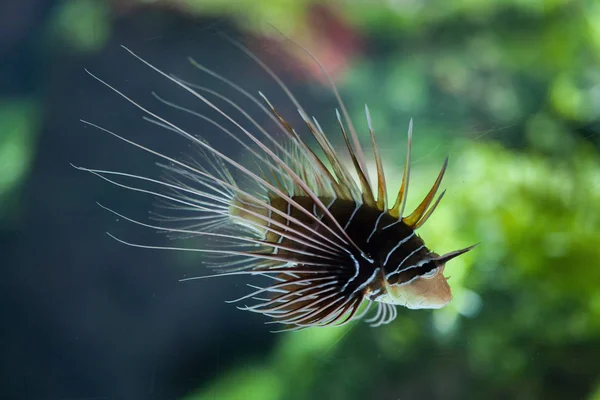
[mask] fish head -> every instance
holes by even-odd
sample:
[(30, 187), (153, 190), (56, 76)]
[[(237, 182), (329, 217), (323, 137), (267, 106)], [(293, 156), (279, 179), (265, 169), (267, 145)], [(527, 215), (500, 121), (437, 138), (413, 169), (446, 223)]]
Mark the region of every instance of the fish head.
[(448, 253), (440, 256), (432, 252), (419, 268), (424, 268), (425, 272), (414, 275), (410, 280), (391, 284), (386, 284), (386, 295), (381, 301), (403, 306), (410, 309), (437, 309), (442, 308), (448, 304), (452, 298), (451, 288), (448, 283), (448, 279), (444, 274), (446, 263), (450, 260), (458, 256), (467, 252), (477, 245)]

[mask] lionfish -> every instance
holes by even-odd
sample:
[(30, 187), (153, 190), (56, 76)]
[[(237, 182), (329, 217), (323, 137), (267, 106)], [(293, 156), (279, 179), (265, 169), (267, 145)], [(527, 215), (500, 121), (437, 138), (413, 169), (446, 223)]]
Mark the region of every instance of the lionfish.
[[(358, 136), (334, 83), (321, 63), (304, 46), (294, 43), (317, 64), (328, 80), (341, 111), (336, 110), (337, 122), (351, 161), (346, 165), (315, 118), (310, 117), (278, 75), (262, 60), (240, 42), (226, 38), (253, 60), (273, 79), (295, 106), (324, 158), (317, 155), (260, 91), (255, 97), (232, 81), (189, 58), (195, 66), (251, 101), (275, 123), (284, 136), (276, 138), (234, 101), (220, 93), (166, 73), (124, 46), (126, 51), (153, 70), (192, 95), (234, 127), (233, 131), (203, 114), (167, 101), (152, 93), (162, 103), (208, 122), (233, 139), (260, 165), (257, 171), (233, 159), (209, 144), (206, 139), (192, 134), (146, 108), (90, 72), (86, 72), (143, 112), (146, 120), (188, 139), (197, 150), (197, 158), (177, 159), (142, 145), (90, 122), (82, 121), (163, 160), (165, 179), (156, 179), (122, 172), (76, 167), (124, 188), (149, 194), (164, 202), (167, 209), (183, 212), (184, 216), (157, 216), (164, 224), (155, 225), (135, 220), (102, 206), (125, 220), (147, 227), (186, 237), (207, 237), (202, 248), (163, 247), (130, 243), (109, 234), (114, 239), (135, 247), (203, 252), (203, 261), (215, 270), (217, 274), (184, 279), (239, 275), (261, 276), (265, 284), (261, 286), (251, 285), (251, 293), (232, 301), (251, 303), (237, 308), (270, 316), (270, 323), (280, 323), (287, 326), (280, 331), (329, 326), (340, 326), (365, 316), (373, 304), (378, 305), (375, 313), (365, 321), (376, 327), (390, 322), (397, 316), (396, 305), (411, 309), (434, 309), (446, 306), (453, 296), (443, 270), (448, 261), (470, 250), (473, 246), (440, 255), (430, 250), (416, 232), (430, 217), (444, 195), (444, 191), (434, 200), (449, 162), (446, 158), (434, 184), (415, 210), (405, 216), (405, 209), (409, 184), (412, 137), (412, 119), (409, 124), (406, 161), (398, 194), (393, 204), (389, 204), (385, 175), (368, 107), (365, 111), (375, 158), (377, 185), (372, 185)], [(165, 192), (149, 190), (119, 182), (119, 178), (160, 185)], [(212, 99), (218, 99), (233, 107), (240, 115), (227, 114)], [(232, 172), (253, 183), (250, 188), (243, 188)], [(253, 126), (253, 132), (241, 124), (239, 118)]]

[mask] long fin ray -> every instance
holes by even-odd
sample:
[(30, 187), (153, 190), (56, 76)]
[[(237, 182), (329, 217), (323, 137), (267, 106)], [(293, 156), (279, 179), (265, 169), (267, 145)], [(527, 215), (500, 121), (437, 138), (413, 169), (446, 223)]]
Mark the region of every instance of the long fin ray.
[(448, 156), (444, 161), (443, 165), (434, 184), (426, 196), (422, 201), (411, 214), (407, 217), (403, 218), (403, 222), (408, 226), (413, 227), (422, 219), (433, 199), (435, 195), (438, 190), (446, 170), (448, 163)]
[(365, 103), (365, 110), (366, 116), (371, 138), (376, 165), (377, 171), (378, 193), (377, 202), (377, 206), (379, 210), (383, 211), (387, 211), (387, 190), (385, 176), (380, 153), (379, 148), (376, 141), (373, 127), (371, 117), (368, 106)]
[[(287, 165), (269, 149), (238, 123), (207, 99), (192, 89), (171, 77), (139, 56), (125, 46), (121, 46), (128, 52), (143, 63), (168, 79), (174, 82), (201, 100), (210, 107), (214, 109), (239, 128), (245, 134), (251, 139), (267, 154), (288, 173), (293, 180), (309, 192), (308, 194), (323, 210), (333, 222), (341, 233), (349, 239), (348, 235), (344, 231), (322, 203)], [(334, 237), (341, 241), (341, 243), (331, 242), (343, 250), (347, 251), (342, 245), (347, 241), (316, 217), (310, 212), (302, 207), (295, 201), (269, 183), (263, 180), (243, 166), (211, 147), (205, 147), (210, 151), (217, 155), (247, 175), (255, 178), (263, 185), (276, 193), (290, 203), (299, 210), (304, 213), (326, 229), (331, 232)], [(182, 130), (175, 125), (153, 113), (101, 79), (88, 72), (93, 77), (111, 89), (141, 110), (180, 131), (183, 135), (196, 142), (204, 146), (204, 142), (198, 142), (195, 137)], [(328, 237), (326, 240), (331, 241)], [(352, 244), (357, 248), (356, 244)]]
[(340, 114), (338, 110), (336, 110), (336, 116), (343, 136), (352, 161), (359, 180), (361, 184), (362, 192), (364, 203), (370, 206), (376, 207), (377, 205), (376, 201), (373, 194), (368, 178), (360, 167), (359, 162), (350, 142), (343, 123)]
[(317, 141), (331, 165), (335, 173), (341, 184), (349, 195), (345, 197), (350, 200), (355, 200), (358, 192), (360, 192), (354, 181), (347, 170), (341, 162), (338, 157), (330, 142), (317, 124), (311, 124), (307, 115), (304, 114), (302, 110), (298, 110), (302, 118), (310, 131)]
[[(290, 135), (303, 153), (304, 157), (313, 161), (318, 168), (314, 170), (316, 175), (323, 174), (327, 176), (329, 172), (322, 164), (321, 160), (320, 160), (289, 125), (287, 126), (283, 126), (285, 121), (267, 110), (263, 104), (258, 99), (230, 80), (215, 72), (205, 67), (194, 59), (190, 57), (189, 60), (195, 67), (223, 82), (249, 99), (256, 105), (278, 125), (282, 132), (286, 135)], [(272, 142), (274, 142), (276, 146), (280, 146), (273, 136), (267, 132), (264, 128), (260, 127), (261, 131)], [(193, 84), (190, 84), (191, 87), (197, 87)], [(260, 92), (258, 93), (266, 100)], [(275, 108), (271, 106), (271, 111)]]
[(394, 205), (389, 212), (392, 216), (401, 220), (405, 208), (407, 197), (408, 187), (410, 175), (410, 164), (412, 141), (412, 136), (413, 122), (411, 118), (409, 125), (408, 134), (407, 154), (406, 159), (401, 186), (396, 200)]
[(332, 78), (323, 65), (308, 49), (286, 36), (275, 27), (272, 26), (281, 36), (285, 40), (296, 46), (312, 59), (325, 76), (328, 81), (344, 117), (344, 119), (348, 125), (353, 144), (355, 150), (353, 151), (356, 155), (359, 168), (366, 177), (367, 181), (370, 184), (369, 178), (367, 172), (367, 168), (363, 151), (355, 129), (344, 103)]

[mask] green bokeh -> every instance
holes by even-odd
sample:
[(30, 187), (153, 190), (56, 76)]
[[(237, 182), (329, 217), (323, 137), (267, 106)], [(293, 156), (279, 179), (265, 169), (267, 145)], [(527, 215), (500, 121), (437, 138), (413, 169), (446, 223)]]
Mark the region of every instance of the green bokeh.
[(91, 52), (99, 50), (104, 46), (109, 37), (111, 28), (111, 22), (109, 16), (109, 5), (106, 1), (88, 0), (63, 0), (61, 4), (55, 8), (55, 11), (48, 24), (50, 34), (56, 39), (56, 43), (61, 43), (61, 47), (67, 45), (77, 51), (87, 52)]
[(39, 126), (39, 108), (35, 102), (27, 99), (9, 98), (0, 99), (0, 222), (2, 226), (9, 221), (18, 220), (19, 208), (19, 187), (28, 174), (32, 161), (37, 130)]

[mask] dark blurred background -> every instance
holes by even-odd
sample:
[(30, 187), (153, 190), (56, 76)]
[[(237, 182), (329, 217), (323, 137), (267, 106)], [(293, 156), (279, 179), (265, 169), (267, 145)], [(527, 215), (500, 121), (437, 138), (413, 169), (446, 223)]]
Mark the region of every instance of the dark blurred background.
[[(1, 368), (0, 399), (382, 399), (600, 399), (600, 1), (550, 0), (323, 2), (303, 0), (235, 1), (4, 0), (0, 5), (0, 266)], [(366, 145), (368, 141), (363, 105), (368, 102), (391, 185), (399, 185), (409, 118), (415, 119), (413, 204), (426, 192), (446, 154), (452, 157), (444, 185), (449, 192), (421, 235), (440, 252), (482, 241), (478, 249), (453, 263), (450, 282), (456, 295), (450, 307), (432, 312), (400, 309), (396, 322), (373, 330), (361, 322), (344, 329), (318, 329), (292, 334), (271, 334), (260, 318), (223, 302), (245, 293), (244, 280), (232, 279), (180, 283), (180, 277), (203, 274), (199, 256), (130, 248), (105, 236), (105, 230), (136, 243), (165, 243), (163, 236), (122, 222), (96, 205), (98, 201), (134, 218), (145, 219), (153, 201), (72, 168), (70, 164), (159, 176), (155, 158), (79, 121), (85, 119), (173, 156), (189, 150), (186, 141), (142, 120), (139, 111), (87, 74), (86, 70), (242, 160), (245, 155), (213, 129), (158, 103), (151, 94), (206, 112), (199, 103), (120, 48), (124, 44), (160, 68), (196, 83), (234, 92), (194, 68), (186, 58), (190, 56), (254, 93), (260, 89), (297, 126), (301, 127), (293, 106), (266, 73), (218, 33), (222, 31), (241, 41), (270, 64), (339, 145), (334, 110), (337, 105), (318, 68), (279, 35), (275, 28), (316, 54), (339, 87)], [(268, 127), (269, 120), (255, 112), (259, 121)]]

